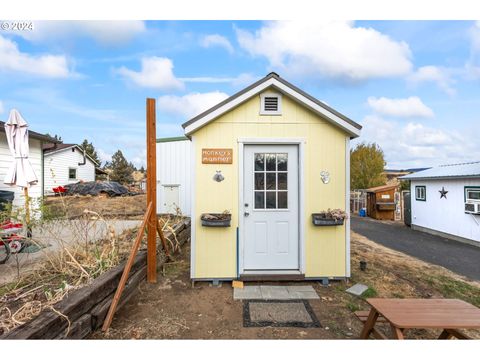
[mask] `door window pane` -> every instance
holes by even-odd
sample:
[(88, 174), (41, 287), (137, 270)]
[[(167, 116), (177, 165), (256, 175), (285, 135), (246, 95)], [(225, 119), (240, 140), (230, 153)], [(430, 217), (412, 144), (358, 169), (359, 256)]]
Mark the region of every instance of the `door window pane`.
[(275, 209), (276, 207), (276, 192), (274, 191), (269, 191), (271, 192), (266, 192), (266, 208), (269, 209)]
[(266, 189), (269, 190), (275, 190), (276, 188), (276, 174), (274, 173), (267, 173), (266, 176)]
[(254, 153), (254, 209), (288, 209), (288, 158), (288, 154), (284, 153)]
[(278, 192), (278, 208), (281, 209), (287, 209), (288, 207), (288, 195), (287, 191), (282, 191)]
[(287, 154), (277, 154), (277, 170), (280, 171), (287, 171), (287, 161), (288, 159)]
[(266, 170), (269, 171), (275, 171), (276, 169), (276, 155), (274, 154), (266, 154)]
[(264, 171), (265, 163), (264, 158), (264, 154), (255, 154), (255, 171)]
[(262, 191), (255, 191), (255, 209), (264, 209), (265, 207), (264, 192)]
[(287, 173), (278, 173), (278, 190), (287, 190)]
[(265, 185), (264, 179), (265, 175), (262, 171), (261, 173), (255, 173), (255, 190), (263, 190), (265, 189), (264, 185)]

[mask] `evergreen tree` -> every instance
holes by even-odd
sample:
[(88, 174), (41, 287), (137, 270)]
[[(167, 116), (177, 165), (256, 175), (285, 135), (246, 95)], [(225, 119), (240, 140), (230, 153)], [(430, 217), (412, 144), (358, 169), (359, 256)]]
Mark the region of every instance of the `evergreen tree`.
[(108, 168), (112, 170), (110, 176), (110, 180), (118, 182), (122, 184), (128, 184), (133, 182), (133, 178), (132, 174), (134, 170), (131, 165), (126, 159), (121, 151), (122, 150), (117, 150), (112, 156), (112, 161), (108, 163)]
[(386, 184), (386, 177), (383, 172), (386, 164), (383, 151), (376, 143), (360, 143), (351, 152), (350, 159), (351, 157), (351, 189), (365, 189)]
[(88, 155), (95, 161), (100, 165), (101, 163), (101, 161), (95, 148), (93, 144), (86, 139), (82, 142), (81, 146), (85, 151), (87, 155)]
[(56, 135), (58, 134), (53, 135), (53, 136), (48, 133), (45, 134), (45, 135), (58, 141), (62, 143), (63, 141), (61, 137), (62, 136)]

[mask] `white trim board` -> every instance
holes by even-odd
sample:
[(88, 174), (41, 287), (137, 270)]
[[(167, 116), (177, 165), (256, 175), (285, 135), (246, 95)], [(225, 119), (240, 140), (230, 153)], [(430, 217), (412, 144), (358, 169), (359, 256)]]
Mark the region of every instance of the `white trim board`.
[(220, 116), (236, 107), (256, 95), (270, 87), (274, 88), (289, 96), (293, 99), (307, 107), (316, 113), (324, 117), (333, 124), (338, 126), (345, 131), (352, 137), (356, 137), (360, 136), (360, 130), (329, 110), (320, 106), (310, 99), (274, 78), (270, 78), (244, 93), (221, 106), (213, 111), (206, 114), (185, 127), (185, 135), (189, 136), (194, 132)]
[(196, 175), (196, 171), (195, 164), (196, 166), (195, 149), (195, 141), (192, 137), (191, 154), (191, 212), (191, 222), (190, 247), (191, 245), (190, 253), (190, 275), (191, 279), (195, 279), (196, 252), (196, 243), (195, 239), (196, 235), (196, 221), (197, 223), (196, 214), (195, 203), (196, 189), (196, 181), (195, 183)]
[(350, 138), (346, 136), (345, 153), (345, 182), (346, 180), (345, 189), (345, 211), (347, 215), (345, 230), (346, 252), (346, 276), (348, 279), (351, 275), (351, 257), (350, 250), (351, 252), (350, 240), (351, 242), (350, 225), (351, 225), (350, 220), (351, 213), (350, 212)]

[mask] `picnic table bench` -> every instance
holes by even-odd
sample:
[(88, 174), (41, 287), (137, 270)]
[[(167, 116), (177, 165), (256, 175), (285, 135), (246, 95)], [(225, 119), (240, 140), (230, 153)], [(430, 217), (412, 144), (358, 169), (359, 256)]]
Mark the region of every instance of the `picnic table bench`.
[(375, 328), (375, 324), (379, 322), (383, 322), (390, 323), (394, 339), (404, 339), (404, 330), (414, 328), (421, 329), (434, 328), (443, 330), (438, 339), (450, 339), (454, 337), (461, 339), (467, 339), (469, 338), (458, 329), (471, 329), (480, 328), (480, 309), (475, 306), (461, 300), (455, 299), (391, 299), (372, 298), (366, 300), (371, 306), (371, 311), (359, 311), (354, 314), (365, 324), (360, 336), (361, 339), (368, 339), (371, 334), (376, 338), (381, 339), (387, 339), (387, 336)]

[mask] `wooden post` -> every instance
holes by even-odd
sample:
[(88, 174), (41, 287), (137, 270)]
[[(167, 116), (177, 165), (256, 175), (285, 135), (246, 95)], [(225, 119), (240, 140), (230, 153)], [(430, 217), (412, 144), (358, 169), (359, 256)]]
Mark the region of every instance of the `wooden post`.
[(147, 179), (146, 183), (147, 187), (147, 204), (152, 204), (152, 211), (147, 224), (147, 229), (148, 233), (147, 238), (147, 281), (151, 283), (155, 283), (157, 279), (156, 258), (156, 229), (157, 225), (156, 204), (156, 118), (155, 99), (147, 98), (146, 103), (146, 129), (147, 167)]
[(152, 203), (149, 203), (143, 220), (139, 228), (131, 250), (128, 258), (123, 272), (118, 286), (114, 296), (107, 315), (101, 330), (106, 331), (110, 326), (117, 306), (119, 302), (129, 276), (130, 271), (133, 264), (140, 245), (142, 239), (144, 234), (145, 227), (149, 220), (152, 213), (156, 213), (153, 208)]

